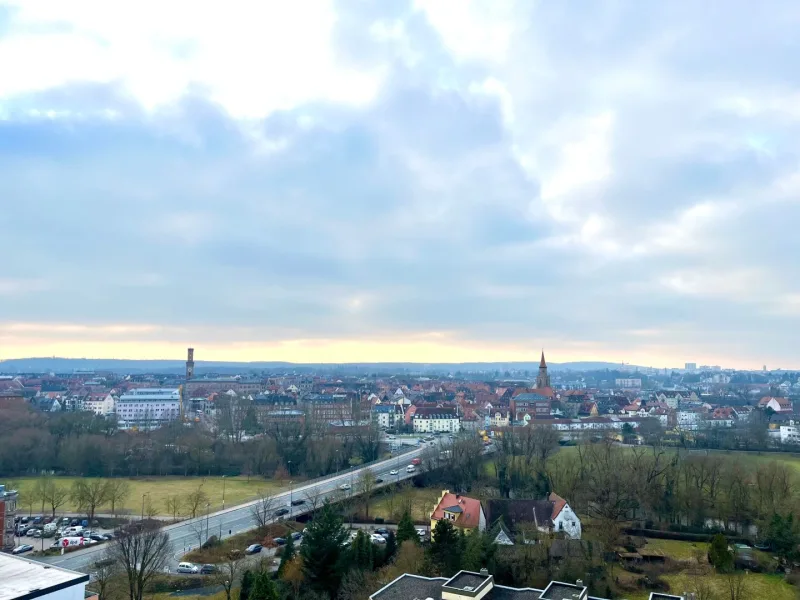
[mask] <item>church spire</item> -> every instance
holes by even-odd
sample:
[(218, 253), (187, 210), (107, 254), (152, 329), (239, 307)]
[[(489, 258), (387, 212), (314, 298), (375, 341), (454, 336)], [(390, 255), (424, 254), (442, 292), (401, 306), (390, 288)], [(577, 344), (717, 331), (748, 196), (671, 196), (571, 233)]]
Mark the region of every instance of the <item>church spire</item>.
[(545, 363), (545, 358), (543, 350), (542, 350), (540, 363), (539, 368), (547, 368), (546, 361)]
[(539, 368), (539, 372), (536, 381), (536, 388), (549, 388), (551, 385), (550, 378), (548, 372), (544, 354), (543, 349), (542, 351), (541, 358)]

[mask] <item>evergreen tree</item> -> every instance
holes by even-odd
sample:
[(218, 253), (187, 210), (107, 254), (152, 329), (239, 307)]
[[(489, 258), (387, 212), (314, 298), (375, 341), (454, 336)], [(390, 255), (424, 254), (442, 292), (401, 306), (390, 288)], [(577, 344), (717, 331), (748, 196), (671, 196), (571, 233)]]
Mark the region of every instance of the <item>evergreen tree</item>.
[(728, 542), (724, 535), (720, 534), (716, 534), (712, 539), (708, 552), (708, 560), (718, 571), (723, 573), (732, 571), (734, 560), (733, 552), (728, 547)]
[(348, 534), (343, 528), (342, 520), (331, 505), (326, 501), (309, 526), (300, 547), (300, 555), (303, 560), (303, 570), (307, 584), (315, 591), (335, 597), (337, 593), (345, 568), (344, 560), (347, 556), (346, 545)]
[(395, 534), (393, 530), (390, 530), (388, 535), (384, 553), (384, 563), (388, 563), (395, 555), (397, 551), (397, 542)]
[(372, 570), (374, 565), (373, 546), (370, 536), (363, 530), (359, 530), (351, 545), (351, 558), (350, 563), (353, 568), (364, 570)]
[(250, 600), (250, 594), (253, 586), (254, 578), (254, 573), (248, 569), (244, 571), (242, 576), (241, 585), (239, 595), (239, 600)]
[(472, 571), (478, 571), (482, 568), (487, 568), (491, 571), (494, 571), (494, 560), (497, 548), (488, 534), (474, 532), (465, 537), (464, 550), (461, 561), (461, 569)]
[(270, 574), (268, 571), (262, 571), (255, 575), (252, 587), (249, 596), (249, 600), (280, 600), (277, 587)]
[(414, 526), (414, 524), (408, 511), (403, 513), (403, 514), (398, 524), (396, 539), (397, 546), (408, 540), (412, 541), (415, 543), (419, 544), (419, 537)]
[(432, 533), (432, 540), (428, 552), (428, 556), (434, 568), (440, 575), (448, 577), (452, 576), (459, 570), (464, 543), (463, 533), (456, 529), (448, 519), (439, 519)]
[(282, 575), (286, 564), (296, 556), (296, 549), (292, 535), (287, 535), (286, 542), (281, 554), (281, 559), (277, 573), (279, 577)]

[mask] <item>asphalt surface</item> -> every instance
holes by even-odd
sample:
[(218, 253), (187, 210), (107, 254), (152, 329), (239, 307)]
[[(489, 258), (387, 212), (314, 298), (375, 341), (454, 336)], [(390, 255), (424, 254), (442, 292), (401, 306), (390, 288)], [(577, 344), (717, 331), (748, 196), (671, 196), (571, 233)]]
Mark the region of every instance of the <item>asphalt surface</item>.
[[(271, 511), (286, 507), (290, 512), (281, 518), (287, 520), (311, 511), (311, 506), (307, 499), (309, 495), (318, 496), (321, 500), (342, 493), (340, 485), (350, 484), (353, 492), (362, 472), (369, 470), (384, 481), (374, 487), (378, 488), (413, 477), (414, 473), (407, 473), (406, 469), (412, 459), (421, 455), (430, 444), (426, 443), (418, 447), (386, 460), (353, 471), (331, 476), (326, 479), (292, 489), (272, 496)], [(257, 500), (199, 517), (163, 527), (172, 544), (172, 558), (168, 566), (173, 573), (181, 557), (187, 552), (195, 548), (210, 535), (220, 535), (224, 538), (256, 528), (257, 522), (253, 515), (252, 507), (261, 501)], [(58, 556), (38, 557), (31, 556), (30, 559), (72, 570), (89, 573), (95, 570), (94, 564), (103, 557), (106, 551), (107, 542)], [(446, 444), (450, 441), (446, 435), (435, 438), (435, 444)], [(289, 502), (293, 499), (305, 499), (305, 504), (292, 507)], [(398, 470), (397, 475), (389, 475), (392, 470)]]

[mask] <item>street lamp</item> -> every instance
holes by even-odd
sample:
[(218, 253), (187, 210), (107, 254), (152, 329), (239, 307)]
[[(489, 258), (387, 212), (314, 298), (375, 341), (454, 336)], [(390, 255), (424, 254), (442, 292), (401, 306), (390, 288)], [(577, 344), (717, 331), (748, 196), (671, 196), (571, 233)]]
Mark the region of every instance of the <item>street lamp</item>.
[(222, 510), (226, 509), (225, 508), (225, 485), (226, 481), (225, 476), (224, 474), (222, 477), (223, 486), (222, 499)]
[(142, 522), (144, 518), (144, 503), (145, 497), (149, 495), (149, 492), (146, 492), (142, 494), (141, 516), (141, 518)]
[(210, 503), (207, 502), (206, 507), (206, 541), (208, 540), (209, 534), (209, 519), (210, 507)]

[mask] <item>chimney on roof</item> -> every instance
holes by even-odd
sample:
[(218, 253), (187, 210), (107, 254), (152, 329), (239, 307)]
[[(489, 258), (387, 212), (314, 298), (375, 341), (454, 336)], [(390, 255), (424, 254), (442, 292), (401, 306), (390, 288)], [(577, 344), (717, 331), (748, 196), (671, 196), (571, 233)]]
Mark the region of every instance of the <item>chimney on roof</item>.
[(576, 585), (579, 587), (583, 587), (583, 580), (581, 579), (577, 579), (576, 581)]
[(480, 570), (480, 574), (484, 576), (488, 576), (488, 569), (486, 568), (481, 568)]

